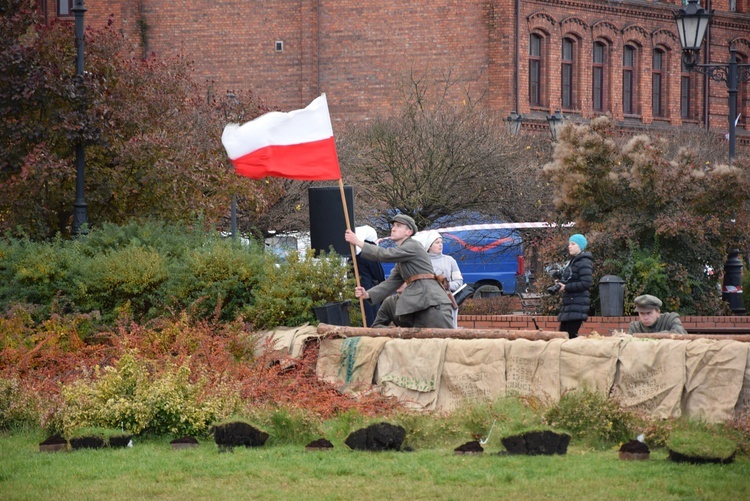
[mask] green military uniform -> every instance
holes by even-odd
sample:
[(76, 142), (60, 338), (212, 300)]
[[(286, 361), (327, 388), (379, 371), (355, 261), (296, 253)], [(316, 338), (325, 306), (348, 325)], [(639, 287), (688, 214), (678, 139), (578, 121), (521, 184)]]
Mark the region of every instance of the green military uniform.
[(630, 323), (628, 334), (643, 333), (670, 332), (683, 334), (687, 334), (687, 332), (682, 325), (678, 314), (673, 312), (662, 313), (654, 324), (650, 327), (645, 326), (641, 321), (635, 321)]
[[(394, 310), (394, 323), (398, 326), (444, 328), (453, 328), (452, 313), (453, 309), (451, 299), (437, 280), (422, 279), (411, 282), (400, 295)], [(384, 248), (365, 242), (361, 254), (364, 258), (381, 262), (392, 262), (396, 263), (388, 278), (383, 282), (368, 290), (369, 300), (375, 303), (381, 303), (412, 277), (416, 275), (434, 274), (432, 264), (428, 255), (421, 243), (409, 237), (396, 248)]]
[(679, 318), (678, 314), (673, 312), (667, 313), (661, 313), (662, 301), (655, 296), (649, 294), (645, 294), (635, 298), (634, 301), (636, 309), (640, 314), (652, 314), (657, 311), (659, 315), (653, 325), (649, 327), (643, 324), (642, 320), (631, 322), (629, 327), (628, 334), (643, 333), (670, 332), (682, 334), (687, 334)]

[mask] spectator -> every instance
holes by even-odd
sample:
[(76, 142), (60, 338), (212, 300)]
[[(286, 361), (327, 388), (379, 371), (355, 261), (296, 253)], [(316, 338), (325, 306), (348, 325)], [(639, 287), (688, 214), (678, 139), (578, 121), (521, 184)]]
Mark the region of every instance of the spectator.
[(665, 313), (661, 313), (662, 301), (655, 296), (646, 294), (637, 297), (634, 301), (637, 312), (639, 317), (638, 321), (631, 322), (629, 327), (628, 334), (643, 333), (668, 332), (687, 334), (679, 318), (678, 314), (673, 312)]
[(562, 270), (558, 284), (563, 295), (561, 308), (558, 317), (560, 324), (560, 331), (567, 332), (570, 339), (578, 337), (578, 332), (583, 322), (587, 320), (590, 307), (590, 289), (593, 282), (592, 254), (584, 251), (587, 246), (587, 239), (581, 234), (575, 234), (570, 237), (568, 245), (568, 252), (572, 257)]
[[(443, 243), (441, 235), (436, 230), (430, 230), (426, 232), (424, 237), (425, 245), (432, 263), (433, 269), (435, 274), (444, 276), (447, 280), (449, 285), (448, 289), (451, 294), (458, 290), (463, 284), (463, 277), (456, 261), (453, 257), (443, 254)], [(453, 326), (457, 329), (457, 315), (458, 309), (453, 309)]]

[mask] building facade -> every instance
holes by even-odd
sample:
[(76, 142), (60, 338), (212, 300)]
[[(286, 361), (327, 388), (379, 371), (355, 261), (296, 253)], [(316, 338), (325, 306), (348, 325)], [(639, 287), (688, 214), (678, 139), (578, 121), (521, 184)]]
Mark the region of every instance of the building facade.
[[(729, 107), (726, 83), (683, 71), (680, 46), (673, 14), (686, 0), (416, 0), (408, 2), (389, 0), (231, 0), (204, 2), (193, 0), (87, 0), (86, 25), (101, 27), (110, 19), (141, 50), (143, 57), (182, 54), (194, 62), (198, 78), (214, 83), (216, 90), (251, 90), (269, 104), (286, 110), (303, 107), (322, 92), (326, 92), (334, 124), (366, 120), (398, 109), (405, 83), (421, 79), (451, 83), (449, 94), (458, 102), (468, 97), (481, 100), (487, 107), (502, 113), (519, 112), (530, 122), (546, 123), (545, 116), (559, 109), (568, 117), (584, 121), (608, 112), (621, 126), (650, 127), (693, 125), (726, 131)], [(716, 11), (702, 53), (711, 62), (728, 63), (730, 47), (736, 50), (743, 64), (750, 61), (750, 0), (701, 0), (704, 7)], [(738, 143), (750, 142), (750, 84), (744, 82), (738, 92)], [(48, 22), (58, 18), (72, 21), (73, 0), (38, 0)]]

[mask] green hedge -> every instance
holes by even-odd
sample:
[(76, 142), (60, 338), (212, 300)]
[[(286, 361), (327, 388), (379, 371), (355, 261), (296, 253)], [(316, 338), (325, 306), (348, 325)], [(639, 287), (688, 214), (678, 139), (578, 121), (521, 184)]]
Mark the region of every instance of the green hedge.
[(277, 257), (263, 251), (264, 245), (258, 241), (247, 245), (200, 228), (168, 225), (157, 222), (142, 222), (122, 226), (106, 225), (74, 240), (57, 239), (50, 242), (36, 242), (6, 237), (0, 240), (0, 308), (4, 313), (19, 305), (26, 305), (36, 321), (42, 321), (54, 313), (80, 313), (99, 312), (103, 323), (110, 325), (123, 317), (143, 321), (187, 309), (198, 318), (217, 318), (226, 322), (242, 315), (257, 328), (270, 328), (279, 325), (294, 325), (315, 320), (312, 308), (327, 302), (353, 298), (354, 283), (346, 263), (334, 254), (320, 256), (291, 254), (286, 262), (279, 262)]

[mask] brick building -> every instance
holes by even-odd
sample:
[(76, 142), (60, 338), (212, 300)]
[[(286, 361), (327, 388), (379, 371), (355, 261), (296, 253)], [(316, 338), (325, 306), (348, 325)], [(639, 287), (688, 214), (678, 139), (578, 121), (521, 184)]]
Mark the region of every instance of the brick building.
[[(560, 108), (569, 118), (584, 120), (609, 112), (621, 126), (647, 127), (709, 124), (712, 129), (726, 130), (728, 113), (727, 84), (682, 71), (680, 46), (673, 17), (683, 0), (435, 0), (228, 0), (204, 2), (192, 0), (89, 0), (86, 4), (86, 25), (102, 26), (111, 13), (119, 29), (141, 48), (143, 54), (170, 55), (180, 52), (194, 61), (199, 78), (215, 82), (217, 89), (252, 90), (270, 104), (285, 109), (302, 108), (321, 92), (326, 92), (334, 122), (367, 119), (398, 107), (403, 81), (410, 76), (456, 80), (454, 99), (463, 100), (466, 92), (503, 114), (515, 109), (531, 123), (545, 124), (545, 116)], [(738, 51), (743, 63), (750, 61), (750, 0), (701, 0), (705, 7), (716, 10), (706, 42), (710, 62), (728, 62), (730, 46)], [(738, 98), (738, 111), (742, 114), (737, 131), (738, 143), (750, 142), (750, 84), (742, 83)], [(72, 20), (72, 0), (39, 0), (48, 21), (58, 17)]]

